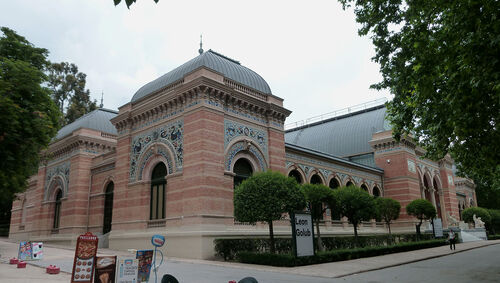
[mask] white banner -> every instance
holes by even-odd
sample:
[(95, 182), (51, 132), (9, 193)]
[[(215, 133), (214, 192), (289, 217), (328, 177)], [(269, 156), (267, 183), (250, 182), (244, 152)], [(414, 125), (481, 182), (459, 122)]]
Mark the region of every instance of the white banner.
[(295, 214), (294, 224), (293, 226), (295, 230), (293, 232), (295, 239), (297, 255), (298, 257), (303, 256), (310, 256), (314, 255), (313, 236), (313, 227), (312, 218), (310, 214)]

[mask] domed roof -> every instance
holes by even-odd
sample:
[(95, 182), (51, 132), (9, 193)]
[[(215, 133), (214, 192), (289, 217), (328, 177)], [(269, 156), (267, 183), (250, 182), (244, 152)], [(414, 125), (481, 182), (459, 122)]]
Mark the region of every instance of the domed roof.
[(134, 102), (171, 84), (183, 78), (184, 76), (202, 66), (222, 74), (223, 76), (241, 84), (256, 90), (265, 94), (272, 94), (269, 86), (263, 78), (252, 70), (243, 66), (237, 61), (231, 59), (211, 50), (203, 53), (182, 65), (140, 88), (133, 96), (131, 102)]
[(56, 135), (55, 140), (63, 138), (69, 135), (76, 130), (82, 128), (87, 128), (114, 135), (118, 135), (115, 126), (109, 121), (116, 116), (117, 116), (118, 112), (109, 109), (99, 108), (82, 116), (73, 122), (61, 128)]

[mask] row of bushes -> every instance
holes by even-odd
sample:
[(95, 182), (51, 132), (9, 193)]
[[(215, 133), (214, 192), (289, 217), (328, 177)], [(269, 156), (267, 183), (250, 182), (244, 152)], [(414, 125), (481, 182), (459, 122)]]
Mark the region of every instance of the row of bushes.
[(500, 234), (495, 234), (497, 235), (488, 235), (488, 240), (499, 240), (500, 238)]
[(377, 256), (394, 253), (410, 251), (420, 249), (435, 247), (445, 245), (445, 240), (432, 240), (417, 242), (408, 242), (385, 246), (378, 246), (350, 249), (345, 249), (332, 251), (320, 252), (314, 256), (302, 257), (295, 257), (291, 254), (281, 254), (259, 253), (245, 251), (237, 253), (237, 260), (243, 263), (245, 263), (289, 267), (306, 265), (340, 261), (355, 259), (359, 258)]
[[(246, 251), (256, 253), (264, 253), (269, 251), (270, 244), (268, 238), (248, 238), (246, 239), (217, 239), (214, 241), (216, 254), (226, 260), (231, 260), (235, 259), (235, 255), (240, 252)], [(412, 242), (416, 241), (416, 234), (396, 234), (392, 236), (392, 242), (389, 240), (389, 236), (385, 234), (382, 235), (358, 236), (358, 247), (386, 246), (391, 243), (397, 243)], [(338, 236), (336, 237), (322, 237), (322, 243), (326, 250), (350, 249), (354, 247), (355, 240), (354, 236)], [(276, 252), (279, 254), (292, 254), (292, 238), (275, 238)], [(428, 240), (433, 238), (433, 234), (422, 234), (419, 240)]]

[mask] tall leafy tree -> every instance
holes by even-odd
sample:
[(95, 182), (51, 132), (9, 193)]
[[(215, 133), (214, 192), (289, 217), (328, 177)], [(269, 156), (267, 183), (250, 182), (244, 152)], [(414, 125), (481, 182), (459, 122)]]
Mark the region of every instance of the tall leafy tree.
[(373, 198), (368, 192), (358, 187), (352, 186), (344, 187), (334, 190), (334, 202), (330, 205), (334, 210), (339, 212), (342, 215), (348, 218), (349, 222), (353, 225), (356, 246), (358, 243), (358, 227), (361, 221), (368, 221), (376, 217), (376, 210)]
[(268, 171), (256, 173), (236, 187), (234, 193), (234, 216), (237, 221), (254, 223), (260, 221), (268, 223), (270, 236), (270, 252), (275, 254), (275, 245), (273, 227), (273, 221), (280, 220), (284, 213), (290, 213), (296, 210), (302, 210), (305, 206), (305, 199), (295, 179), (290, 177), (289, 178), (278, 172)]
[(407, 214), (416, 217), (420, 222), (416, 225), (417, 239), (420, 237), (420, 228), (424, 220), (430, 220), (436, 217), (436, 210), (432, 203), (427, 200), (423, 199), (416, 199), (408, 204), (406, 207)]
[(317, 244), (317, 249), (321, 251), (323, 249), (319, 227), (319, 223), (323, 215), (328, 207), (327, 204), (334, 202), (333, 190), (323, 185), (319, 184), (304, 184), (300, 186), (305, 198), (308, 206), (311, 213), (312, 218), (316, 226)]
[(385, 198), (379, 197), (375, 199), (375, 204), (377, 212), (377, 216), (379, 217), (387, 224), (389, 232), (389, 236), (392, 241), (392, 237), (390, 225), (392, 221), (398, 219), (400, 214), (401, 207), (400, 203), (396, 200), (389, 198)]
[(85, 89), (86, 85), (86, 74), (78, 71), (78, 67), (72, 63), (62, 62), (60, 63), (53, 63), (48, 66), (48, 85), (52, 92), (52, 97), (64, 117), (62, 123), (64, 125), (69, 124), (81, 116), (96, 109), (97, 107), (97, 102), (90, 99), (90, 93), (88, 89)]
[(59, 112), (55, 104), (50, 97), (48, 88), (42, 87), (46, 80), (45, 69), (48, 63), (47, 58), (49, 52), (45, 49), (36, 47), (25, 38), (8, 28), (2, 26), (1, 30), (3, 34), (0, 38), (0, 197), (11, 201), (15, 194), (24, 190), (26, 186), (26, 179), (37, 171), (40, 151), (46, 147), (58, 130)]
[(383, 80), (371, 87), (378, 89), (389, 89), (395, 98), (388, 104), (389, 117), (392, 122), (395, 138), (411, 134), (426, 151), (427, 158), (439, 159), (449, 152), (455, 160), (461, 173), (476, 180), (481, 179), (488, 186), (498, 189), (500, 177), (500, 131), (498, 123), (500, 119), (500, 1), (483, 0), (467, 1), (446, 1), (440, 0), (426, 1), (380, 0), (365, 1), (357, 0), (338, 0), (345, 8), (353, 5), (357, 21), (361, 24), (359, 35), (369, 35), (375, 47), (376, 54), (372, 59), (379, 64)]

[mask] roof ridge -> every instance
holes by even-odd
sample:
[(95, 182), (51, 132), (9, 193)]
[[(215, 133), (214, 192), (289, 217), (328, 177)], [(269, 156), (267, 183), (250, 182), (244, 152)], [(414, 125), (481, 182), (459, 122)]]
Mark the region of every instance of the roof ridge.
[(213, 53), (214, 54), (225, 59), (242, 66), (240, 62), (234, 59), (228, 57), (211, 49), (210, 48), (207, 52)]

